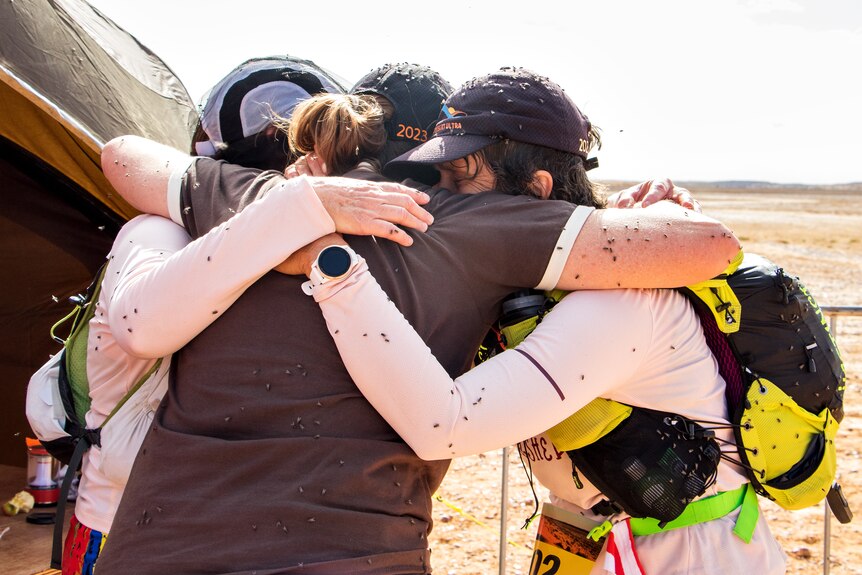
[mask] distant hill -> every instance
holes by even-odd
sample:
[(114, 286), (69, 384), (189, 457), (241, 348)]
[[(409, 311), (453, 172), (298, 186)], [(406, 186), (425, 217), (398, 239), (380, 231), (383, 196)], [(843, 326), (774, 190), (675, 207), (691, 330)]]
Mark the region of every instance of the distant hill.
[(747, 181), (743, 180), (737, 181), (730, 180), (728, 181), (717, 181), (713, 182), (701, 181), (690, 181), (680, 182), (680, 185), (697, 187), (704, 186), (715, 188), (740, 189), (809, 189), (813, 190), (818, 189), (823, 189), (837, 191), (862, 191), (862, 182), (856, 182), (841, 184), (800, 184), (796, 183), (784, 184), (762, 181)]
[[(705, 188), (735, 190), (798, 190), (824, 190), (838, 192), (857, 192), (862, 193), (862, 182), (855, 182), (840, 184), (802, 184), (794, 183), (786, 184), (763, 181), (740, 180), (712, 181), (675, 180), (675, 184), (692, 189)], [(613, 180), (603, 180), (602, 183), (606, 185), (612, 190), (617, 190), (635, 184), (636, 182)]]

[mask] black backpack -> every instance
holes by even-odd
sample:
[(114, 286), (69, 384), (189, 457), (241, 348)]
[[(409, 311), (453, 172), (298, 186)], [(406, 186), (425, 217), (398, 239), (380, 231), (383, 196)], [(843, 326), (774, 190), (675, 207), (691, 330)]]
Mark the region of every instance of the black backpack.
[(819, 307), (800, 279), (787, 274), (781, 267), (761, 256), (747, 254), (738, 265), (716, 279), (682, 290), (689, 296), (700, 316), (707, 342), (717, 359), (721, 373), (727, 383), (726, 395), (737, 442), (739, 459), (756, 491), (787, 509), (800, 509), (817, 503), (833, 491), (829, 504), (840, 521), (849, 521), (849, 508), (841, 509), (840, 487), (833, 485), (836, 469), (835, 435), (843, 416), (843, 399), (846, 377), (839, 350)]
[[(788, 509), (806, 508), (827, 497), (834, 514), (843, 523), (853, 518), (838, 485), (833, 483), (836, 469), (835, 435), (843, 414), (843, 395), (846, 378), (839, 350), (815, 301), (799, 280), (765, 258), (740, 253), (724, 274), (708, 281), (680, 290), (690, 298), (701, 320), (707, 343), (713, 352), (725, 380), (730, 422), (734, 429), (738, 451), (734, 461), (744, 468), (755, 491)], [(609, 498), (593, 510), (605, 516), (623, 510), (633, 517), (653, 517), (665, 522), (675, 518), (712, 483), (718, 459), (710, 422), (698, 422), (673, 414), (648, 410), (598, 398), (547, 432), (557, 449), (568, 453), (573, 462), (573, 478), (577, 485), (579, 470)], [(565, 293), (519, 293), (504, 304), (503, 316), (476, 357), (479, 362), (494, 354), (494, 348), (520, 344)], [(672, 444), (686, 449), (670, 449)]]

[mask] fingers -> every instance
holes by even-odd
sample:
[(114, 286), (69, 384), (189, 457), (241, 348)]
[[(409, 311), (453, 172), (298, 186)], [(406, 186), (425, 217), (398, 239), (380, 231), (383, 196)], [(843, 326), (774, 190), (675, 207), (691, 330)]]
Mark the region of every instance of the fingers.
[[(427, 226), (433, 223), (434, 219), (431, 214), (417, 203), (418, 198), (410, 194), (410, 196), (398, 193), (380, 193), (374, 195), (375, 200), (382, 207), (391, 206), (400, 208), (404, 210), (403, 219), (397, 221), (386, 217), (391, 221), (424, 231), (427, 230)], [(419, 226), (418, 224), (423, 224), (424, 228)]]
[[(675, 186), (669, 178), (661, 178), (663, 179), (651, 180), (638, 185), (638, 191), (635, 195), (640, 195), (639, 199), (642, 207), (646, 207), (655, 203), (666, 200), (677, 204), (685, 208), (700, 212), (702, 211), (701, 204), (697, 201), (689, 190), (683, 187)], [(633, 188), (618, 193), (624, 194)]]
[(291, 179), (299, 176), (300, 175), (295, 165), (296, 164), (292, 164), (287, 166), (284, 171), (284, 175), (287, 179)]
[(383, 182), (364, 190), (354, 190), (352, 194), (352, 200), (359, 202), (362, 208), (376, 214), (379, 219), (398, 224), (425, 232), (434, 220), (432, 215), (420, 205), (428, 202), (430, 198), (427, 194), (406, 186), (393, 183)]
[(377, 204), (375, 211), (378, 219), (418, 230), (423, 232), (427, 231), (430, 222), (426, 221), (429, 218), (434, 219), (422, 208), (410, 202), (405, 205), (389, 204)]
[(315, 154), (308, 154), (298, 158), (294, 163), (285, 168), (284, 173), (285, 177), (289, 179), (303, 175), (318, 177), (322, 177), (327, 175), (327, 165)]
[(393, 182), (380, 182), (379, 185), (382, 190), (387, 192), (404, 195), (411, 198), (422, 206), (430, 201), (430, 197), (429, 195), (414, 188)]
[(620, 194), (620, 192), (615, 192), (606, 198), (605, 204), (607, 208), (615, 208), (619, 207), (618, 205)]
[(649, 180), (615, 193), (608, 197), (607, 206), (616, 208), (645, 207), (666, 200), (676, 203), (686, 208), (701, 212), (701, 205), (686, 188), (675, 186), (668, 177), (654, 180)]
[[(401, 228), (391, 220), (400, 218), (391, 212), (387, 215), (378, 212), (365, 212), (360, 215), (356, 215), (351, 223), (349, 232), (344, 232), (354, 235), (372, 236), (391, 241), (403, 246), (408, 247), (413, 244), (413, 239), (405, 230)], [(391, 207), (391, 211), (398, 211), (400, 208)]]
[(703, 212), (700, 203), (696, 200), (688, 189), (676, 186), (674, 190), (673, 195), (670, 199), (681, 206), (699, 212)]
[(630, 208), (635, 204), (635, 200), (633, 198), (633, 192), (637, 188), (629, 188), (629, 189), (618, 192), (610, 196), (607, 201), (607, 207), (612, 208)]
[(407, 232), (390, 222), (383, 220), (375, 220), (371, 222), (371, 227), (380, 231), (373, 233), (367, 235), (373, 235), (377, 237), (387, 239), (405, 247), (411, 246), (414, 240)]
[(305, 156), (305, 164), (308, 171), (309, 175), (320, 177), (328, 175), (328, 168), (321, 158), (316, 154), (312, 153)]
[(307, 156), (302, 156), (293, 163), (285, 168), (284, 172), (285, 178), (291, 179), (303, 175), (307, 175), (310, 173), (307, 166)]
[(646, 207), (659, 201), (672, 198), (674, 187), (670, 179), (665, 178), (661, 179), (648, 181), (641, 184), (642, 194), (640, 199), (642, 207)]
[(398, 184), (363, 182), (342, 178), (311, 178), (310, 181), (323, 205), (334, 222), (337, 231), (348, 234), (361, 235), (372, 235), (391, 240), (406, 246), (412, 245), (412, 240), (407, 233), (400, 229), (396, 224), (424, 232), (433, 221), (433, 216), (420, 206), (418, 202), (428, 202), (428, 195)]
[(638, 184), (615, 193), (608, 197), (607, 202), (607, 208), (630, 208), (635, 206), (640, 199), (641, 193), (641, 186), (644, 184)]

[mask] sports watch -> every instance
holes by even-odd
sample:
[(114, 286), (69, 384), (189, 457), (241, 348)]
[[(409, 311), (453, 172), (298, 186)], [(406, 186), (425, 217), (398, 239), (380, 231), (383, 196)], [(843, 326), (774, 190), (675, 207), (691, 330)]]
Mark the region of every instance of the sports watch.
[(326, 283), (339, 280), (346, 276), (359, 263), (359, 257), (353, 249), (345, 245), (331, 245), (320, 251), (311, 267), (309, 275), (310, 279), (302, 284), (302, 288), (306, 295), (312, 295), (312, 290)]

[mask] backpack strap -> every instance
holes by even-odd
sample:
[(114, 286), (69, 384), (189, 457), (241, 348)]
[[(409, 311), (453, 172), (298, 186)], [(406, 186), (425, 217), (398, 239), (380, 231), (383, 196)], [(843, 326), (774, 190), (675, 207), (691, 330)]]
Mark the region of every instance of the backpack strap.
[[(703, 523), (723, 517), (740, 508), (733, 532), (745, 542), (750, 543), (760, 513), (757, 501), (756, 493), (751, 484), (746, 484), (734, 490), (719, 493), (713, 496), (703, 498), (690, 503), (678, 518), (660, 527), (658, 519), (646, 518), (629, 518), (632, 535), (642, 536), (655, 534)], [(609, 520), (591, 530), (588, 537), (596, 541), (610, 531), (612, 525)]]
[(55, 521), (52, 548), (51, 567), (55, 569), (61, 569), (63, 546), (63, 532), (65, 525), (65, 508), (72, 481), (82, 461), (84, 453), (93, 445), (101, 446), (101, 430), (141, 386), (155, 374), (162, 364), (164, 358), (159, 358), (154, 364), (119, 401), (100, 426), (94, 429), (84, 429), (77, 440), (61, 486), (55, 517)]
[[(65, 316), (52, 325), (49, 331), (51, 338), (56, 342), (62, 345), (66, 344), (64, 339), (56, 335), (56, 330), (79, 313), (81, 309), (81, 306), (76, 304), (74, 308)], [(77, 320), (76, 318), (73, 322), (73, 327)], [(73, 296), (76, 298), (79, 296)]]
[(682, 515), (676, 519), (668, 523), (662, 528), (658, 527), (658, 520), (647, 518), (631, 518), (631, 525), (632, 533), (637, 536), (648, 535), (707, 522), (723, 517), (741, 507), (733, 532), (745, 542), (750, 543), (759, 515), (759, 511), (755, 489), (748, 483), (739, 488), (695, 501), (688, 505)]
[(87, 366), (89, 323), (95, 314), (102, 282), (107, 269), (107, 260), (99, 270), (96, 277), (83, 298), (76, 298), (76, 302), (80, 309), (74, 320), (71, 332), (64, 344), (65, 352), (64, 361), (70, 384), (69, 388), (74, 398), (74, 408), (81, 425), (85, 427), (84, 419), (90, 405)]
[(743, 371), (731, 347), (726, 334), (722, 332), (715, 319), (714, 315), (700, 302), (690, 298), (695, 312), (699, 318), (706, 343), (716, 360), (720, 374), (725, 381), (725, 397), (729, 410), (729, 417), (733, 419), (735, 412), (735, 406), (741, 405), (747, 388), (743, 379)]
[[(137, 382), (124, 396), (116, 405), (106, 418), (98, 429), (101, 430), (112, 418), (127, 402), (133, 394), (137, 392), (140, 387), (156, 373), (161, 366), (164, 358), (159, 358), (153, 365)], [(100, 446), (100, 442), (96, 444)]]
[(559, 451), (568, 451), (582, 448), (597, 441), (615, 429), (632, 414), (632, 407), (628, 405), (604, 398), (596, 398), (564, 420), (546, 431), (548, 437)]
[(61, 569), (63, 545), (63, 533), (65, 521), (65, 513), (66, 503), (71, 486), (72, 480), (75, 476), (84, 454), (90, 446), (88, 438), (84, 436), (77, 441), (61, 486), (57, 507), (55, 514), (51, 561), (51, 567), (55, 569)]
[(727, 280), (728, 276), (737, 270), (745, 257), (741, 249), (736, 256), (729, 264), (722, 274), (711, 279), (684, 288), (707, 305), (721, 331), (727, 334), (736, 333), (739, 329), (741, 317), (741, 306), (738, 297), (728, 284)]
[[(50, 329), (50, 334), (53, 339), (59, 343), (64, 345), (74, 332), (79, 329), (82, 323), (87, 323), (92, 316), (94, 312), (91, 312), (86, 322), (82, 321), (81, 313), (93, 299), (100, 287), (106, 271), (108, 261), (106, 260), (97, 271), (92, 281), (83, 295), (79, 294), (69, 298), (69, 301), (74, 304), (74, 308), (65, 316), (52, 325)], [(68, 336), (65, 339), (58, 336), (55, 333), (58, 328), (74, 317)]]

